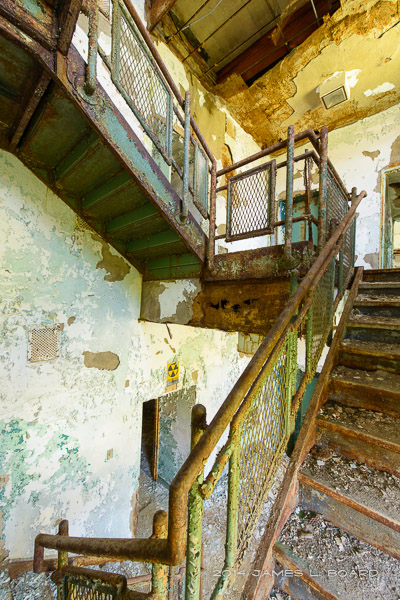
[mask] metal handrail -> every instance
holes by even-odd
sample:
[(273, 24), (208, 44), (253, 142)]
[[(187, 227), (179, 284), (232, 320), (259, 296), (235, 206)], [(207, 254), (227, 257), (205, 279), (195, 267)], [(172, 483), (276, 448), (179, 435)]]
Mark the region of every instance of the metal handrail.
[(34, 571), (41, 572), (45, 548), (87, 555), (170, 565), (179, 565), (184, 561), (186, 549), (187, 509), (187, 495), (196, 479), (203, 470), (206, 463), (244, 400), (248, 403), (257, 392), (263, 371), (268, 368), (274, 350), (280, 342), (302, 302), (311, 295), (324, 275), (328, 267), (343, 245), (345, 236), (356, 217), (356, 210), (362, 199), (366, 196), (366, 192), (361, 192), (354, 200), (348, 212), (336, 229), (268, 334), (209, 425), (170, 485), (169, 502), (168, 533), (166, 539), (154, 539), (87, 538), (56, 535), (39, 534), (35, 541)]

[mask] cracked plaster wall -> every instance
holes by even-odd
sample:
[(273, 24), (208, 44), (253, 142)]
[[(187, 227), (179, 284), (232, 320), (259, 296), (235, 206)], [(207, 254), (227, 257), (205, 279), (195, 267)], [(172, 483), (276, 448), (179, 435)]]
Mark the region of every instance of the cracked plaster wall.
[[(137, 271), (125, 263), (125, 277), (109, 277), (110, 273), (121, 272), (121, 257), (90, 232), (77, 228), (75, 214), (11, 154), (1, 152), (0, 206), (1, 270), (0, 377), (1, 381), (0, 468), (0, 504), (3, 520), (0, 542), (10, 558), (32, 557), (34, 537), (40, 532), (54, 533), (59, 519), (69, 518), (71, 535), (131, 537), (134, 532), (134, 519), (139, 470), (142, 402), (165, 394), (167, 362), (180, 361), (180, 375), (177, 392), (196, 386), (196, 400), (205, 404), (211, 419), (249, 360), (237, 352), (237, 334), (179, 326), (138, 322), (142, 279)], [(28, 329), (33, 326), (49, 326), (62, 323), (60, 359), (28, 363)]]
[(400, 104), (387, 110), (340, 129), (330, 132), (328, 154), (348, 189), (356, 186), (359, 192), (365, 189), (368, 195), (361, 203), (358, 210), (356, 252), (358, 265), (362, 265), (366, 268), (379, 268), (379, 260), (381, 225), (381, 204), (382, 200), (381, 181), (381, 171), (396, 166), (400, 166)]

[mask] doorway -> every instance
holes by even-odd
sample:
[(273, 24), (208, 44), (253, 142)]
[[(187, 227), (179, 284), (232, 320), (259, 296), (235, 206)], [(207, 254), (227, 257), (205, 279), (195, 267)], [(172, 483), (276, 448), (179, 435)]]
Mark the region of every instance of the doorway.
[(159, 445), (160, 403), (159, 398), (147, 401), (143, 403), (142, 425), (141, 467), (141, 471), (147, 471), (156, 482), (158, 478), (158, 467)]
[(381, 222), (380, 259), (380, 268), (389, 269), (400, 266), (400, 167), (386, 170), (381, 172), (382, 182), (382, 199)]

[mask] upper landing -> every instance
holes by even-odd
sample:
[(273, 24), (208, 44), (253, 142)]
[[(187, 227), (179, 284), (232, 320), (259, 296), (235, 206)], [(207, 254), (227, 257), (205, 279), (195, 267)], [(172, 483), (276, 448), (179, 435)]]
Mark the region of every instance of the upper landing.
[(148, 33), (130, 2), (114, 0), (111, 15), (100, 11), (96, 0), (67, 0), (63, 2), (32, 0), (2, 0), (0, 7), (0, 146), (15, 154), (97, 232), (141, 272), (146, 281), (199, 277), (206, 281), (232, 281), (287, 278), (292, 271), (305, 272), (329, 235), (329, 228), (347, 213), (349, 196), (328, 159), (326, 131), (319, 137), (312, 130), (294, 136), (293, 128), (289, 128), (288, 139), (217, 173), (217, 163), (191, 113), (189, 93), (183, 98), (152, 43)]

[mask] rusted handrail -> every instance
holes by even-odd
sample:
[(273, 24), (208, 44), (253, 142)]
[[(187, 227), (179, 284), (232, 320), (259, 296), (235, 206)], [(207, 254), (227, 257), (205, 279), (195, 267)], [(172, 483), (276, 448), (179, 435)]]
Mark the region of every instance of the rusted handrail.
[[(166, 66), (156, 48), (148, 32), (131, 1), (132, 0), (123, 0), (136, 26), (140, 32), (147, 46), (158, 66), (169, 87), (182, 109), (185, 110), (185, 100), (180, 93), (178, 88), (172, 78)], [(198, 139), (203, 147), (211, 162), (216, 164), (216, 160), (208, 145), (200, 131), (197, 124), (191, 115), (190, 122), (192, 127)]]
[(352, 204), (348, 212), (336, 229), (268, 334), (209, 425), (172, 482), (170, 488), (168, 534), (167, 539), (144, 539), (86, 538), (39, 534), (35, 542), (34, 571), (40, 572), (45, 548), (94, 556), (119, 558), (121, 560), (132, 560), (173, 565), (180, 565), (185, 558), (186, 546), (187, 511), (187, 495), (195, 480), (201, 472), (244, 399), (248, 400), (256, 392), (263, 369), (267, 368), (271, 354), (283, 335), (303, 300), (313, 292), (333, 259), (341, 248), (346, 233), (354, 221), (358, 205), (367, 193), (362, 191)]
[[(286, 148), (288, 143), (288, 139), (286, 139), (267, 147), (267, 148), (256, 153), (222, 169), (217, 172), (217, 178), (218, 178), (232, 171), (247, 165), (273, 153)], [(313, 129), (308, 129), (294, 136), (294, 142), (296, 143), (300, 141), (308, 139), (311, 143), (318, 155), (320, 155), (320, 147), (319, 138)], [(328, 157), (328, 166), (334, 177), (344, 193), (349, 197), (349, 194), (346, 188), (332, 163)]]

